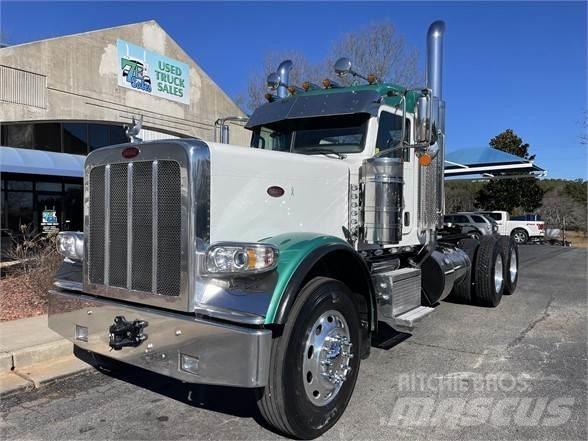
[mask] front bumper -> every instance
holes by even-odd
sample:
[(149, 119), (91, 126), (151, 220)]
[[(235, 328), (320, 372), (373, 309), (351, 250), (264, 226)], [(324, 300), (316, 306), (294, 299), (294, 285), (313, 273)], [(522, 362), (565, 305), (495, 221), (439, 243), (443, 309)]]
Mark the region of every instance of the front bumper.
[[(261, 387), (267, 383), (271, 337), (271, 330), (253, 329), (205, 320), (192, 316), (158, 310), (151, 307), (130, 306), (117, 301), (52, 289), (49, 293), (49, 327), (81, 348), (155, 372), (187, 382), (244, 387)], [(125, 347), (117, 352), (109, 347), (109, 329), (116, 316), (123, 316), (130, 321), (137, 319), (149, 322), (144, 331), (148, 338), (137, 347)], [(192, 358), (191, 372), (180, 369), (182, 354)]]

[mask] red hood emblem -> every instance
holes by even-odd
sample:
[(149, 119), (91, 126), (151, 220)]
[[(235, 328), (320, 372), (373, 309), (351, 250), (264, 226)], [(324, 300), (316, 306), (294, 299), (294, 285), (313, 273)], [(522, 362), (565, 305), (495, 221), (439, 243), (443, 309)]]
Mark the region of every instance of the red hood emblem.
[(140, 150), (136, 147), (126, 147), (122, 152), (122, 156), (127, 159), (133, 158), (137, 156), (140, 152)]

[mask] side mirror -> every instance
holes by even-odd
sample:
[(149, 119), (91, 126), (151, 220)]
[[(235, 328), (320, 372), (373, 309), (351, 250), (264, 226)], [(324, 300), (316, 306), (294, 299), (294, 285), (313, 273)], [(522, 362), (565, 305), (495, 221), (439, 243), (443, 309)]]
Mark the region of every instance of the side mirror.
[(268, 75), (267, 80), (267, 87), (272, 90), (276, 90), (280, 84), (280, 76), (275, 72), (273, 72)]

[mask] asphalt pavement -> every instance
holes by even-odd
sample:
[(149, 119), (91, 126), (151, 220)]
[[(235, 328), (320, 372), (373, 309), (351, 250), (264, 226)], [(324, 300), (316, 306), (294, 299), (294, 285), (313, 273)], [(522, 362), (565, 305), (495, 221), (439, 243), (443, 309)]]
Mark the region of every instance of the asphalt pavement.
[[(353, 398), (339, 423), (325, 435), (323, 439), (498, 440), (540, 439), (545, 440), (587, 440), (587, 250), (581, 249), (529, 245), (521, 248), (521, 274), (517, 291), (513, 296), (504, 297), (499, 307), (493, 309), (454, 304), (445, 302), (405, 340), (388, 349), (373, 348), (371, 357), (362, 363)], [(55, 382), (38, 390), (20, 393), (4, 398), (0, 404), (0, 435), (2, 439), (148, 439), (152, 440), (183, 439), (276, 439), (280, 437), (265, 426), (257, 414), (254, 397), (250, 391), (185, 384), (162, 376), (120, 365), (110, 372), (94, 370)]]

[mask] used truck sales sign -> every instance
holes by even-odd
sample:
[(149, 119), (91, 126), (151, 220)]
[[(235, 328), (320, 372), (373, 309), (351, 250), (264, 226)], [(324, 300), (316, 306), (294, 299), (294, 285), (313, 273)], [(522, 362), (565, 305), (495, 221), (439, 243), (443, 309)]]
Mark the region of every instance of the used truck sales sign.
[(123, 40), (117, 40), (118, 66), (118, 85), (128, 88), (185, 104), (189, 104), (190, 87), (189, 82), (189, 67), (185, 63), (165, 57)]

